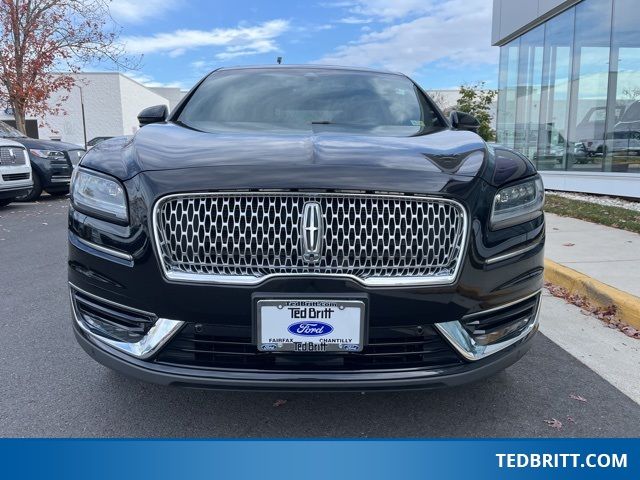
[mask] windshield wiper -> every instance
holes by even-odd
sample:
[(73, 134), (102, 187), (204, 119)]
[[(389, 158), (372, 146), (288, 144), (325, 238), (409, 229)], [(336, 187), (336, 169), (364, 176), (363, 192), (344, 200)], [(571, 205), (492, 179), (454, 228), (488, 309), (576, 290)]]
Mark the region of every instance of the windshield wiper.
[(313, 125), (336, 125), (341, 126), (362, 127), (368, 127), (372, 125), (368, 125), (352, 123), (337, 122), (329, 121), (311, 121), (310, 124)]

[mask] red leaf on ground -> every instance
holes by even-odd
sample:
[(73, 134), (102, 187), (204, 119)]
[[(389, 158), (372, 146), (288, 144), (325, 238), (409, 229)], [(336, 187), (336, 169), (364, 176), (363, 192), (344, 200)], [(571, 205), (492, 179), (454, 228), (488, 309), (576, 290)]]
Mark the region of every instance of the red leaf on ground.
[(588, 401), (583, 397), (578, 395), (572, 394), (570, 394), (569, 397), (570, 398), (574, 400), (575, 400), (586, 403)]
[(552, 428), (559, 430), (562, 429), (563, 423), (558, 420), (554, 418), (550, 419), (552, 420), (544, 420), (547, 425)]
[(568, 242), (561, 245), (564, 245), (562, 246), (571, 247), (576, 245), (573, 243)]
[(275, 407), (279, 407), (287, 403), (287, 400), (281, 399), (279, 399), (275, 401), (273, 405)]

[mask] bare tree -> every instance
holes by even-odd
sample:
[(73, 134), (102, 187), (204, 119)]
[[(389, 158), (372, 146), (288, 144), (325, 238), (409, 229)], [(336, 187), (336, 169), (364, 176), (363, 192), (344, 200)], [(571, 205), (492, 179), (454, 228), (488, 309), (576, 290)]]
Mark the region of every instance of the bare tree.
[(628, 87), (623, 89), (622, 92), (624, 96), (632, 100), (638, 100), (640, 97), (640, 88), (635, 86), (633, 87)]
[(51, 105), (47, 102), (53, 93), (61, 90), (69, 92), (76, 82), (73, 74), (88, 64), (106, 61), (125, 68), (135, 68), (137, 60), (126, 56), (122, 46), (118, 42), (119, 30), (109, 13), (109, 0), (0, 0), (0, 100), (13, 107), (17, 129), (26, 134), (25, 119), (27, 113), (42, 116), (47, 113), (60, 114), (66, 96), (60, 97), (58, 103)]
[(450, 107), (450, 106), (447, 102), (446, 96), (440, 91), (429, 91), (427, 92), (433, 101), (440, 109), (444, 111), (446, 109)]

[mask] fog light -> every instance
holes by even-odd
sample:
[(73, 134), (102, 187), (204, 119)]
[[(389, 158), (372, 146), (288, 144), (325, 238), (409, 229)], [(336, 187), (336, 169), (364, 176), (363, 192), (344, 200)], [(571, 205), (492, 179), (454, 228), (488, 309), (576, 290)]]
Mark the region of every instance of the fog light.
[(450, 344), (465, 358), (472, 361), (479, 360), (506, 348), (523, 339), (536, 330), (538, 326), (538, 317), (541, 294), (536, 294), (515, 302), (464, 317), (461, 321), (438, 323), (434, 325)]
[(183, 326), (185, 322), (160, 318), (152, 314), (120, 305), (95, 296), (86, 292), (82, 291), (71, 285), (70, 293), (73, 316), (79, 328), (91, 338), (131, 355), (142, 359), (151, 357)]

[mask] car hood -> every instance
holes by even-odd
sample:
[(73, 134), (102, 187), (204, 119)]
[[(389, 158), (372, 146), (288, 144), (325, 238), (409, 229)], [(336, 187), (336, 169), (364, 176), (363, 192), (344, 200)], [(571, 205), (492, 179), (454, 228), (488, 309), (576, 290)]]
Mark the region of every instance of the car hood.
[(85, 150), (82, 146), (64, 142), (40, 139), (35, 139), (27, 137), (23, 137), (19, 138), (14, 139), (23, 145), (28, 148), (48, 150), (64, 151), (77, 150)]
[(19, 143), (14, 140), (8, 138), (0, 137), (0, 147), (22, 147), (24, 146), (20, 143)]
[(482, 167), (487, 149), (486, 145), (480, 137), (470, 132), (444, 130), (427, 135), (411, 137), (387, 137), (329, 132), (282, 134), (244, 133), (204, 133), (169, 123), (145, 126), (132, 138), (120, 138), (99, 144), (85, 156), (82, 165), (110, 173), (124, 180), (142, 172), (200, 168), (208, 167), (250, 173), (264, 170), (285, 173), (288, 169), (325, 170), (348, 170), (364, 175), (392, 170), (420, 174), (475, 177)]

